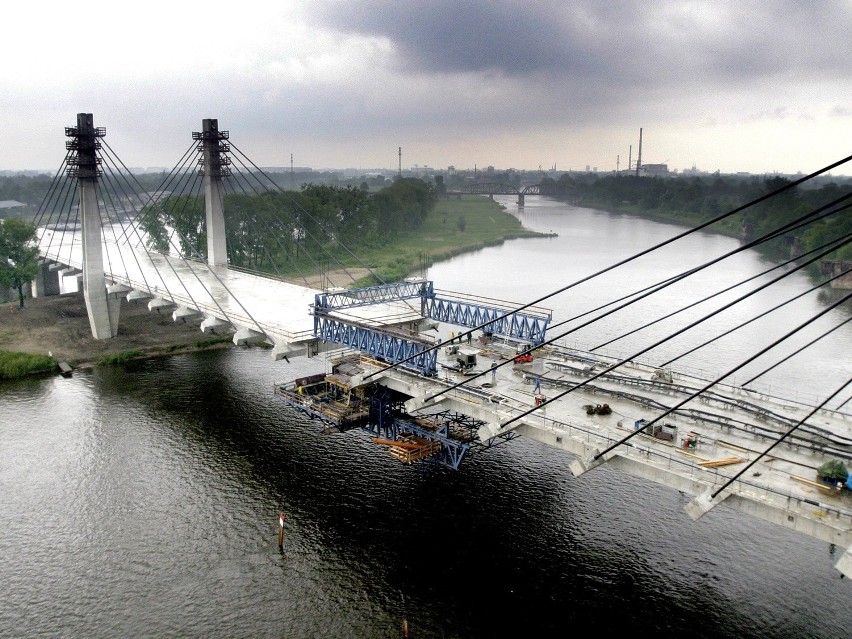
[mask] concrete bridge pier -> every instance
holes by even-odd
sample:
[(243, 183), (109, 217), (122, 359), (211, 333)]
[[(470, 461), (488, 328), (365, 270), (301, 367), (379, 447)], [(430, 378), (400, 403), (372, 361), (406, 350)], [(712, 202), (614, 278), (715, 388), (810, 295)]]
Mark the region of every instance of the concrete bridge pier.
[(520, 207), (524, 206), (524, 197), (525, 197), (523, 193), (519, 193), (517, 203)]
[(60, 276), (59, 271), (50, 268), (52, 262), (48, 261), (41, 261), (38, 267), (38, 271), (35, 278), (31, 281), (31, 294), (33, 298), (60, 294)]
[(97, 200), (96, 185), (100, 172), (96, 151), (100, 146), (99, 138), (106, 134), (104, 129), (95, 129), (92, 114), (79, 113), (77, 117), (77, 127), (66, 130), (66, 134), (73, 139), (68, 147), (76, 152), (76, 156), (69, 159), (69, 176), (79, 178), (81, 216), (82, 220), (83, 290), (92, 333), (95, 339), (108, 339), (117, 336), (121, 296), (108, 295), (104, 269), (102, 238), (102, 220)]

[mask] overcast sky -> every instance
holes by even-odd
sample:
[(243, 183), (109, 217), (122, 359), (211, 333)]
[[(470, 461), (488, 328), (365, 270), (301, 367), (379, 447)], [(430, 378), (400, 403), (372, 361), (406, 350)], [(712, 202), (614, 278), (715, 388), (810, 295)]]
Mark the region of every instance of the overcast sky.
[[(852, 153), (852, 1), (782, 0), (683, 2), (668, 0), (566, 0), (546, 2), (499, 0), (407, 0), (168, 2), (44, 2), (35, 0), (5, 4), (0, 51), (0, 108), (5, 126), (0, 169), (58, 169), (65, 155), (64, 127), (75, 125), (77, 112), (93, 112), (96, 126), (107, 127), (107, 141), (127, 166), (170, 167), (178, 162), (204, 118), (218, 118), (220, 129), (230, 131), (232, 142), (260, 166), (300, 166), (344, 168), (398, 167), (397, 147), (402, 147), (402, 167), (497, 167), (613, 170), (638, 156), (639, 128), (643, 129), (642, 163), (668, 163), (670, 168), (730, 172), (810, 172)], [(835, 172), (852, 176), (852, 165)]]

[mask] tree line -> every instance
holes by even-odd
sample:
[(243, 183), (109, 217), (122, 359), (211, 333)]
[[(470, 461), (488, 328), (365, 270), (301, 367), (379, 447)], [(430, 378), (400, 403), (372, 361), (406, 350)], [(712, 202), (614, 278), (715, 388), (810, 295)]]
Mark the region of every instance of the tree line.
[[(540, 193), (581, 206), (629, 212), (695, 226), (789, 184), (792, 180), (782, 177), (698, 176), (667, 178), (621, 175), (596, 176), (592, 174), (577, 175), (563, 174), (559, 179), (545, 178), (540, 182)], [(852, 182), (839, 183), (831, 182), (814, 188), (795, 187), (749, 208), (737, 215), (717, 223), (710, 229), (747, 239), (758, 237), (840, 197), (852, 192)], [(793, 242), (800, 251), (812, 249), (852, 231), (852, 213), (844, 210), (767, 243), (764, 250), (776, 257), (789, 255)], [(846, 244), (825, 259), (852, 260), (852, 246)]]
[[(234, 266), (286, 276), (308, 272), (315, 273), (331, 260), (352, 265), (350, 255), (359, 249), (381, 247), (420, 227), (434, 206), (436, 198), (433, 186), (417, 178), (400, 178), (373, 194), (360, 187), (303, 184), (300, 191), (270, 191), (257, 194), (224, 194), (223, 199), (229, 262)], [(174, 252), (175, 246), (186, 257), (206, 258), (206, 222), (203, 196), (173, 195), (143, 209), (141, 219), (150, 247), (159, 252)]]

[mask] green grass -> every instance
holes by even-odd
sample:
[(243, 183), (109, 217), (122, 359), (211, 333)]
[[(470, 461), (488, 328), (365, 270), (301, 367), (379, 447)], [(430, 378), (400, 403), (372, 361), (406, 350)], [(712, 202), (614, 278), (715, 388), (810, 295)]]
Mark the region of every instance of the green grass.
[(0, 350), (0, 379), (11, 379), (39, 372), (47, 372), (56, 369), (57, 365), (56, 361), (51, 357), (44, 355), (6, 351)]
[[(292, 278), (316, 275), (322, 271), (344, 268), (369, 268), (380, 279), (387, 282), (398, 281), (438, 261), (445, 260), (459, 254), (499, 244), (506, 240), (525, 237), (544, 237), (548, 235), (525, 229), (517, 218), (506, 212), (503, 206), (483, 196), (465, 195), (460, 199), (454, 196), (449, 199), (439, 199), (420, 228), (404, 236), (394, 238), (386, 244), (369, 247), (358, 247), (353, 255), (333, 244), (326, 248), (334, 255), (333, 259), (320, 264), (303, 252), (288, 263), (269, 270), (271, 274)], [(352, 286), (366, 286), (377, 283), (376, 277), (368, 276), (355, 282)]]
[[(360, 252), (361, 263), (367, 265), (384, 281), (398, 281), (425, 266), (467, 252), (499, 244), (506, 240), (524, 237), (542, 237), (546, 235), (523, 228), (518, 219), (505, 211), (497, 202), (481, 196), (463, 196), (460, 200), (455, 198), (439, 200), (420, 228), (407, 236), (396, 240), (391, 245)], [(357, 287), (377, 283), (371, 276), (356, 282)]]

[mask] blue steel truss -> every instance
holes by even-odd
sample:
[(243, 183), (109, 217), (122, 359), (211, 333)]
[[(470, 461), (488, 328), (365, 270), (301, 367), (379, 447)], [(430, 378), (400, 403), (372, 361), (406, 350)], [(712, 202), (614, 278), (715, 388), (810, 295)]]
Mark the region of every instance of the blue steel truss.
[(534, 347), (544, 342), (546, 330), (551, 318), (550, 312), (531, 313), (517, 312), (512, 313), (503, 308), (473, 301), (438, 296), (431, 281), (420, 280), (395, 283), (363, 288), (317, 294), (315, 298), (315, 315), (323, 316), (336, 310), (389, 302), (399, 300), (421, 298), (420, 312), (423, 317), (468, 328), (483, 327), (486, 332), (530, 342)]
[(472, 328), (483, 326), (483, 331), (530, 342), (534, 347), (545, 341), (545, 333), (551, 318), (550, 314), (534, 315), (520, 312), (507, 314), (506, 310), (469, 301), (434, 297), (426, 300), (426, 316), (431, 319), (460, 326)]
[(349, 322), (325, 315), (314, 313), (314, 336), (325, 341), (342, 345), (369, 355), (374, 358), (405, 367), (416, 371), (425, 376), (433, 376), (437, 370), (437, 349), (427, 350), (433, 347), (429, 343), (406, 338)]
[(317, 294), (315, 298), (315, 309), (328, 312), (334, 310), (384, 303), (392, 301), (417, 298), (427, 299), (434, 296), (433, 282), (425, 280), (410, 282), (402, 282), (355, 289)]

